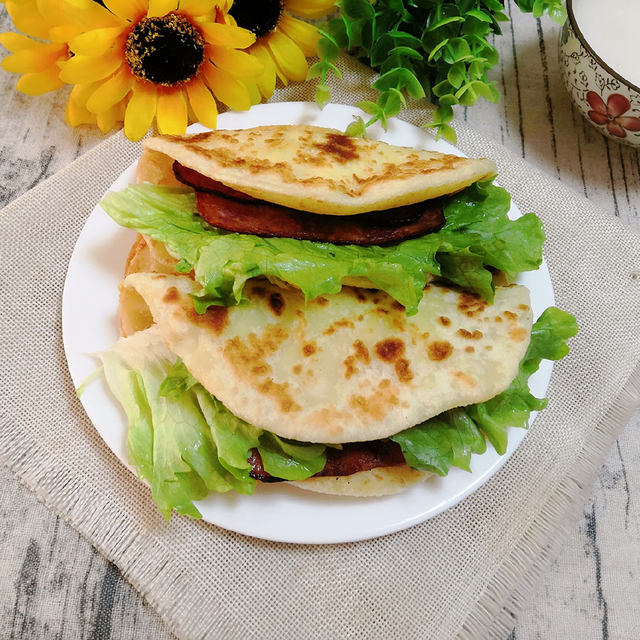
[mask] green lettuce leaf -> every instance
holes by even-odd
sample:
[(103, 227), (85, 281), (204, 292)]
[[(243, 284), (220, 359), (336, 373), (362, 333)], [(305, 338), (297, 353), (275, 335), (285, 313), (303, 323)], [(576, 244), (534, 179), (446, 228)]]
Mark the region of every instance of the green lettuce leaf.
[(275, 276), (300, 288), (307, 299), (339, 292), (346, 277), (366, 276), (376, 287), (385, 291), (404, 306), (408, 315), (416, 313), (428, 277), (440, 276), (482, 296), (491, 303), (493, 299), (492, 271), (502, 269), (510, 280), (519, 272), (538, 268), (541, 263), (544, 234), (540, 221), (533, 213), (513, 221), (508, 219), (510, 198), (506, 191), (488, 182), (477, 183), (444, 201), (446, 224), (440, 231), (391, 245), (365, 247), (305, 241), (287, 238), (262, 238), (254, 235), (231, 233), (211, 227), (196, 214), (195, 196), (191, 190), (145, 185), (132, 186), (122, 191), (107, 194), (100, 205), (116, 222), (162, 242), (172, 256), (179, 260), (182, 271), (194, 268), (196, 279), (203, 287), (203, 293), (195, 298), (196, 309), (203, 313), (210, 304), (228, 306), (242, 303), (244, 283), (250, 278), (260, 276)]
[(249, 424), (234, 415), (220, 402), (195, 381), (182, 362), (166, 348), (156, 329), (152, 328), (121, 341), (111, 350), (100, 354), (107, 383), (125, 411), (128, 421), (127, 451), (130, 463), (136, 467), (140, 476), (151, 485), (153, 498), (161, 512), (168, 518), (173, 510), (192, 517), (201, 517), (193, 501), (202, 499), (212, 492), (236, 491), (247, 494), (253, 493), (256, 482), (249, 474), (251, 468), (248, 459), (251, 448), (256, 448), (262, 457), (265, 470), (273, 476), (289, 480), (299, 480), (309, 477), (325, 467), (325, 445), (298, 443), (284, 439)]
[(468, 471), (471, 453), (483, 453), (485, 449), (485, 435), (500, 455), (504, 454), (507, 448), (508, 428), (512, 426), (526, 428), (531, 411), (538, 411), (546, 407), (547, 400), (535, 398), (529, 390), (528, 383), (530, 377), (539, 367), (542, 359), (557, 360), (568, 354), (567, 340), (577, 333), (578, 328), (574, 316), (555, 307), (549, 307), (533, 325), (530, 343), (524, 358), (520, 363), (518, 375), (507, 389), (488, 401), (447, 412), (395, 435), (390, 438), (400, 445), (407, 462), (412, 467), (445, 476), (453, 465)]

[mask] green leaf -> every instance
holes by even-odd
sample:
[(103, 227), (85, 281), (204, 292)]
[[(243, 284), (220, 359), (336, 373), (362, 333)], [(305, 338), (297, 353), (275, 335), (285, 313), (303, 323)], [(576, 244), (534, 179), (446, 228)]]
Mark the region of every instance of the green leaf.
[(352, 19), (358, 19), (362, 18), (367, 19), (372, 19), (375, 15), (375, 11), (369, 0), (342, 0), (342, 9), (347, 16)]
[(423, 58), (422, 54), (414, 49), (406, 46), (396, 46), (389, 51), (388, 54), (390, 56), (394, 55), (407, 57), (413, 59), (418, 60), (422, 60)]
[(394, 88), (399, 90), (404, 89), (408, 92), (410, 96), (416, 99), (424, 97), (425, 93), (419, 81), (414, 74), (410, 70), (403, 68), (395, 68), (390, 71), (380, 76), (372, 85), (381, 92)]
[(466, 16), (470, 16), (482, 22), (491, 23), (492, 19), (490, 15), (479, 9), (471, 9), (466, 11)]
[(345, 135), (353, 137), (362, 137), (366, 134), (366, 129), (364, 121), (361, 117), (355, 117), (353, 121), (348, 125), (345, 131)]
[(330, 102), (331, 92), (330, 88), (326, 85), (321, 84), (317, 88), (315, 94), (315, 102), (322, 108)]
[[(521, 271), (535, 269), (540, 265), (544, 237), (540, 221), (531, 213), (511, 222), (506, 215), (511, 201), (506, 190), (482, 181), (447, 199), (444, 204), (445, 226), (438, 232), (386, 246), (363, 247), (304, 241), (288, 238), (261, 238), (253, 235), (223, 232), (202, 224), (194, 213), (195, 199), (193, 192), (175, 192), (169, 188), (146, 185), (131, 186), (120, 192), (107, 194), (100, 205), (119, 224), (141, 231), (164, 244), (177, 260), (185, 252), (194, 266), (195, 279), (204, 289), (193, 301), (200, 313), (212, 304), (232, 305), (244, 303), (243, 290), (247, 279), (260, 276), (276, 277), (301, 289), (307, 299), (340, 291), (344, 278), (363, 275), (405, 306), (409, 315), (416, 312), (428, 274), (441, 275), (439, 259), (445, 254), (468, 255), (469, 251), (483, 259), (481, 269), (493, 268), (504, 271), (510, 278)], [(483, 276), (467, 278), (481, 284)], [(448, 119), (449, 107), (441, 115)]]
[(466, 69), (464, 63), (459, 62), (452, 65), (449, 70), (447, 74), (447, 79), (452, 86), (457, 89), (465, 82), (466, 78)]

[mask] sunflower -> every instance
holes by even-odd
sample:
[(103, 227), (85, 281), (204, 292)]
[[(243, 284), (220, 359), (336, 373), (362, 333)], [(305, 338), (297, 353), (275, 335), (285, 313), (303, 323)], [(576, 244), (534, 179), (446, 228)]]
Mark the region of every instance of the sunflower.
[(290, 13), (309, 19), (319, 18), (332, 12), (335, 0), (259, 0), (224, 0), (223, 7), (230, 23), (248, 29), (256, 35), (256, 42), (248, 49), (249, 54), (264, 64), (264, 70), (256, 82), (260, 95), (267, 100), (274, 92), (277, 77), (286, 86), (290, 80), (297, 81), (305, 81), (308, 70), (307, 58), (317, 54), (318, 31), (315, 26), (293, 17)]
[(215, 129), (217, 114), (217, 100), (236, 110), (247, 110), (251, 105), (250, 80), (261, 76), (264, 67), (259, 60), (240, 50), (252, 45), (256, 36), (246, 29), (227, 23), (223, 11), (211, 0), (103, 0), (116, 21), (114, 25), (85, 31), (70, 40), (69, 47), (74, 55), (60, 64), (60, 80), (74, 85), (69, 102), (74, 112), (68, 118), (79, 122), (93, 114), (102, 128), (115, 125), (122, 117), (126, 136), (133, 140), (141, 139), (155, 120), (158, 130), (166, 134), (183, 134), (191, 119)]
[(59, 63), (67, 60), (70, 56), (67, 42), (82, 31), (87, 24), (98, 26), (108, 26), (114, 17), (103, 7), (90, 0), (6, 0), (5, 5), (15, 27), (24, 33), (7, 32), (0, 34), (0, 43), (12, 53), (2, 61), (2, 68), (10, 72), (22, 74), (17, 83), (17, 89), (28, 95), (40, 95), (62, 87), (64, 83), (59, 76)]

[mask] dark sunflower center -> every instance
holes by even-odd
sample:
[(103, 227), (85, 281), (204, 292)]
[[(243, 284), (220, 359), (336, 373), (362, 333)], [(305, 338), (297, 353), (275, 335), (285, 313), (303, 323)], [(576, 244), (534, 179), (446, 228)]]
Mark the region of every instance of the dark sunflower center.
[(238, 26), (242, 27), (251, 31), (259, 38), (271, 32), (277, 25), (283, 10), (284, 4), (283, 0), (240, 0), (234, 0), (233, 4), (229, 12), (237, 22)]
[(185, 17), (173, 13), (160, 17), (146, 18), (140, 21), (130, 33), (126, 43), (125, 58), (133, 73), (139, 78), (163, 85), (169, 86), (183, 82), (193, 77), (203, 61), (205, 40), (201, 34)]

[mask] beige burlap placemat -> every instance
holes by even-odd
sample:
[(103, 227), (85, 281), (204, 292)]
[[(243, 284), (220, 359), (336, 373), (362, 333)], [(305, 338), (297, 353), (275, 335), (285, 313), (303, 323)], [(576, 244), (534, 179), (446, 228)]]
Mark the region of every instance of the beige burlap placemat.
[[(636, 325), (640, 304), (640, 238), (556, 181), (509, 154), (503, 147), (459, 125), (459, 146), (465, 153), (496, 158), (502, 181), (523, 211), (537, 211), (547, 230), (546, 254), (559, 306), (577, 315), (581, 329), (568, 358), (556, 365), (549, 391), (550, 403), (513, 457), (490, 482), (453, 509), (419, 526), (375, 540), (332, 546), (309, 546), (264, 542), (176, 516), (167, 525), (152, 504), (148, 491), (111, 455), (84, 414), (67, 372), (61, 337), (61, 297), (67, 262), (86, 217), (115, 177), (138, 155), (138, 147), (117, 134), (0, 212), (0, 452), (3, 460), (43, 501), (85, 535), (108, 559), (113, 560), (180, 638), (504, 638), (513, 625), (513, 618), (536, 577), (546, 568), (562, 539), (562, 528), (578, 510), (608, 449), (636, 406), (640, 335)], [(345, 61), (343, 81), (335, 87), (333, 101), (351, 103), (368, 96), (368, 76), (357, 64)], [(304, 85), (279, 92), (279, 100), (310, 99), (313, 89)], [(413, 122), (427, 122), (428, 113), (413, 108), (405, 117)]]

